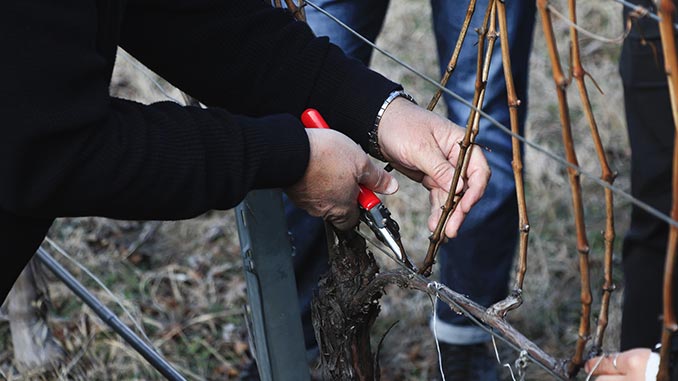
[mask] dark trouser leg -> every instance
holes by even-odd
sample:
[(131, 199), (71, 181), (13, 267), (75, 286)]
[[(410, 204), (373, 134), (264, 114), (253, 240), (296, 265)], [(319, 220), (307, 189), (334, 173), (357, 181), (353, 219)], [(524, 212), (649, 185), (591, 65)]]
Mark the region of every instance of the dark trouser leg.
[[(661, 45), (658, 39), (649, 40), (645, 45), (637, 38), (628, 37), (624, 44), (620, 66), (623, 79), (627, 125), (631, 149), (631, 184), (633, 196), (666, 213), (670, 211), (671, 197), (671, 172), (674, 129), (668, 91), (661, 57), (654, 54), (652, 45), (661, 53)], [(662, 294), (663, 275), (668, 231), (667, 225), (634, 206), (632, 212), (630, 228), (625, 237), (623, 251), (623, 266), (625, 281), (621, 342), (621, 350), (637, 347), (653, 347), (659, 340), (661, 332)]]

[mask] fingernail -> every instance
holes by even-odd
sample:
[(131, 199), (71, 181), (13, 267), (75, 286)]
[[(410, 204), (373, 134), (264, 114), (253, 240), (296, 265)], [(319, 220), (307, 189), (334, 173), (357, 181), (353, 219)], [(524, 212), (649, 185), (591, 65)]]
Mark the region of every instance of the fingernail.
[(391, 177), (385, 192), (387, 194), (391, 194), (395, 193), (398, 189), (398, 184), (397, 180), (393, 177)]

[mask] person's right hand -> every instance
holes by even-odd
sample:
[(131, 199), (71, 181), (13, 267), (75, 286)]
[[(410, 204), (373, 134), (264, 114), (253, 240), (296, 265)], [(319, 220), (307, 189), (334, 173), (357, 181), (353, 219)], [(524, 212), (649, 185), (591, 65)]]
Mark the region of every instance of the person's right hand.
[(639, 348), (605, 356), (602, 360), (598, 357), (592, 358), (586, 362), (585, 366), (586, 374), (590, 373), (597, 363), (601, 362), (592, 374), (598, 376), (595, 381), (643, 381), (651, 379), (654, 380), (656, 376), (656, 369), (654, 375), (646, 375), (647, 367), (651, 353), (650, 349), (644, 348)]
[(310, 146), (310, 156), (308, 166), (302, 179), (285, 191), (293, 202), (313, 216), (321, 217), (341, 230), (348, 230), (359, 223), (359, 213), (357, 201), (359, 190), (359, 183), (378, 193), (391, 194), (397, 191), (398, 185), (394, 177), (371, 161), (365, 152), (354, 142), (344, 135), (336, 131), (325, 129), (307, 129)]

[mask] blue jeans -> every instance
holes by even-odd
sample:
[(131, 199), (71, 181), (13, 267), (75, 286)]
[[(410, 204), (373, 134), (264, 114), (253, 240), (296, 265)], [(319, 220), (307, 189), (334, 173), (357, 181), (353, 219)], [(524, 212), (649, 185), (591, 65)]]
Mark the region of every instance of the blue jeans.
[[(502, 299), (506, 296), (517, 239), (518, 225), (514, 178), (511, 165), (511, 141), (509, 136), (482, 118), (477, 142), (491, 150), (485, 153), (492, 170), (492, 176), (484, 197), (469, 213), (457, 237), (441, 247), (438, 257), (440, 268), (440, 281), (455, 290), (486, 306)], [(526, 117), (528, 64), (534, 21), (535, 7), (533, 1), (511, 1), (506, 3), (514, 80), (522, 105), (519, 109), (521, 129)], [(381, 29), (389, 0), (315, 0), (317, 4), (374, 42)], [(468, 2), (455, 0), (431, 0), (441, 73), (445, 70), (464, 19)], [(309, 227), (323, 224), (290, 206), (288, 210), (289, 224), (296, 248), (295, 262), (298, 270), (322, 270), (322, 265), (309, 265), (320, 260), (320, 253), (326, 249), (323, 239), (309, 233), (323, 230)], [(467, 100), (473, 99), (477, 53), (475, 28), (480, 25), (488, 0), (479, 0), (455, 71), (447, 87)], [(439, 340), (453, 344), (473, 344), (489, 340), (487, 333), (443, 304), (438, 302), (436, 327)], [(371, 57), (372, 49), (333, 21), (307, 6), (307, 19), (317, 36), (328, 36), (348, 54), (367, 64)], [(497, 40), (483, 109), (504, 125), (510, 125), (504, 77), (501, 65), (500, 44)], [(448, 108), (448, 118), (459, 125), (465, 125), (470, 109), (465, 105), (447, 96), (443, 98)], [(310, 302), (309, 287), (314, 287), (318, 274), (296, 272), (299, 276), (300, 300), (304, 312)]]

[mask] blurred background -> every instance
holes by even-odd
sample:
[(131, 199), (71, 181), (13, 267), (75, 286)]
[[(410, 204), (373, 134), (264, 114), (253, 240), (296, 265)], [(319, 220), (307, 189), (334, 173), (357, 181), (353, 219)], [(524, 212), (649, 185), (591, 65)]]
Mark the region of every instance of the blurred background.
[[(155, 346), (191, 380), (236, 380), (241, 366), (247, 362), (249, 345), (243, 321), (245, 287), (233, 212), (210, 212), (195, 219), (178, 222), (117, 221), (98, 218), (60, 219), (53, 227), (49, 236), (101, 279), (144, 330)], [(524, 334), (555, 357), (568, 357), (573, 353), (579, 321), (579, 270), (566, 168), (527, 146), (524, 159), (530, 231), (529, 260), (522, 307), (510, 313), (507, 319)], [(32, 375), (36, 379), (116, 380), (154, 380), (163, 378), (106, 326), (64, 286), (47, 274), (51, 302), (49, 323), (68, 354), (67, 365), (53, 373)], [(435, 380), (438, 368), (434, 338), (428, 327), (432, 303), (427, 295), (391, 287), (381, 300), (382, 311), (373, 331), (377, 342), (392, 323), (399, 321), (384, 340), (380, 358), (383, 380)], [(621, 84), (617, 68), (620, 46), (581, 36), (584, 66), (605, 93), (599, 93), (587, 78), (593, 107), (611, 167), (619, 173), (615, 185), (629, 191), (629, 149), (625, 127)], [(392, 0), (383, 32), (376, 43), (432, 78), (438, 78), (437, 59), (430, 18), (430, 6), (427, 0)], [(531, 63), (528, 116), (525, 137), (563, 158), (557, 100), (541, 26), (537, 19)], [(424, 188), (400, 177), (401, 191), (385, 200), (402, 227), (406, 247), (418, 264), (424, 258), (428, 241), (428, 198)], [(182, 101), (181, 93), (123, 53), (119, 55), (111, 93), (145, 103), (173, 99)], [(582, 176), (590, 253), (592, 286), (594, 297), (592, 327), (596, 324), (602, 284), (603, 238), (605, 211), (603, 188)], [(578, 13), (581, 26), (606, 37), (622, 36), (621, 6), (609, 0), (578, 2)], [(624, 199), (616, 196), (615, 282), (618, 290), (613, 293), (605, 349), (611, 351), (618, 347), (619, 309), (622, 295), (620, 267), (621, 239), (628, 225), (630, 206)], [(568, 90), (575, 142), (580, 164), (588, 173), (600, 175), (600, 169), (575, 85)], [(371, 67), (402, 84), (422, 103), (428, 102), (436, 88), (377, 52)], [(14, 363), (8, 323), (0, 324), (0, 378), (21, 379)], [(111, 298), (80, 270), (55, 254), (72, 272), (127, 323), (131, 321)], [(563, 68), (569, 70), (568, 25), (554, 18)], [(499, 342), (498, 349), (503, 362), (512, 364), (518, 354)], [(528, 366), (527, 380), (549, 380), (534, 364)], [(566, 15), (566, 1), (553, 0), (549, 2)], [(377, 254), (381, 267), (394, 268), (392, 261)], [(506, 367), (501, 373), (506, 381), (511, 379)], [(445, 114), (443, 103), (435, 111)], [(476, 39), (471, 29), (467, 38)]]

